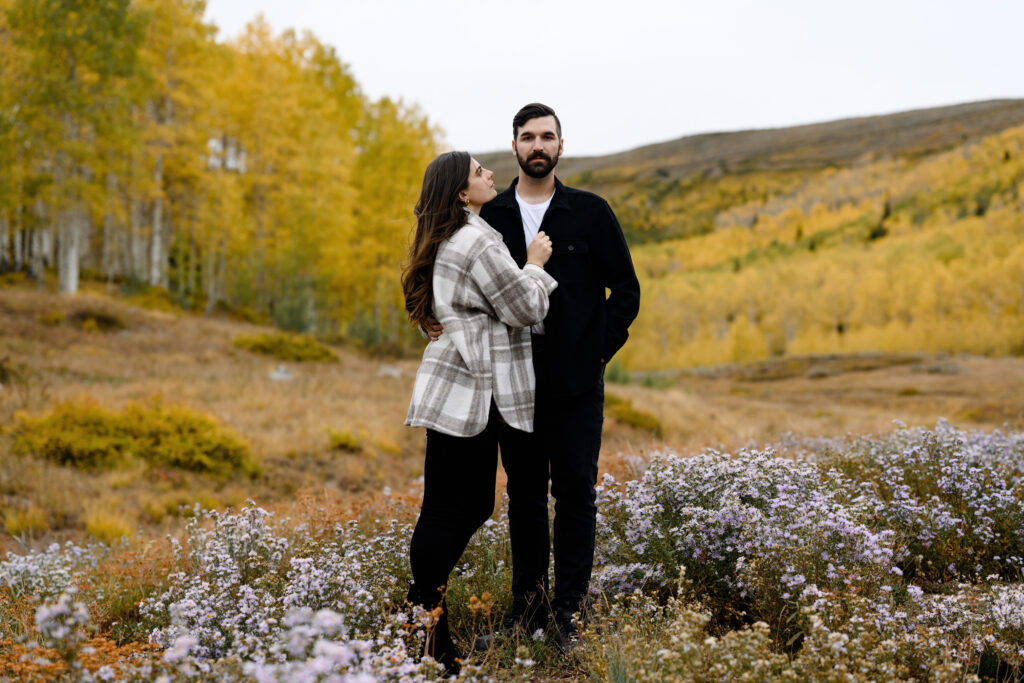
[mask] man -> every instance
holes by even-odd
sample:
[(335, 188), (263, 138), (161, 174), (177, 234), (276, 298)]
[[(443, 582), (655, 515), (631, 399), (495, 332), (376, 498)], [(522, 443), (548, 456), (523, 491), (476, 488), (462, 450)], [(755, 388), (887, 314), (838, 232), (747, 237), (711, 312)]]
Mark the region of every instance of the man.
[[(508, 478), (510, 532), (513, 561), (513, 605), (500, 630), (507, 635), (519, 627), (529, 633), (546, 626), (549, 608), (555, 619), (557, 641), (564, 651), (571, 647), (576, 631), (572, 616), (584, 608), (593, 564), (598, 463), (603, 419), (605, 365), (627, 340), (629, 326), (639, 311), (639, 285), (623, 233), (608, 203), (595, 194), (564, 186), (553, 173), (563, 150), (560, 121), (552, 108), (538, 103), (525, 105), (513, 118), (513, 150), (521, 171), (511, 186), (482, 208), (481, 216), (501, 233), (515, 261), (524, 266), (529, 242), (542, 229), (551, 239), (554, 251), (545, 269), (560, 283), (551, 296), (549, 313), (541, 325), (534, 326), (532, 336), (537, 387), (535, 431), (531, 434), (506, 428), (499, 438), (502, 463)], [(550, 549), (547, 500), (549, 476), (555, 503), (554, 534), (554, 596), (548, 601), (548, 568)], [(477, 647), (488, 648), (494, 636), (478, 638)]]

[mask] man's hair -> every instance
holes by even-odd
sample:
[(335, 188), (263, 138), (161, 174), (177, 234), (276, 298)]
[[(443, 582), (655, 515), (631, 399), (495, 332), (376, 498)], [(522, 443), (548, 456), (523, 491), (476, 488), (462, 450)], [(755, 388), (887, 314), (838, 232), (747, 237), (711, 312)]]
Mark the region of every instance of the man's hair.
[(553, 109), (546, 105), (539, 103), (530, 103), (521, 108), (513, 118), (513, 140), (517, 139), (518, 135), (518, 129), (530, 120), (536, 118), (551, 116), (555, 118), (557, 136), (561, 140), (561, 126), (559, 118)]

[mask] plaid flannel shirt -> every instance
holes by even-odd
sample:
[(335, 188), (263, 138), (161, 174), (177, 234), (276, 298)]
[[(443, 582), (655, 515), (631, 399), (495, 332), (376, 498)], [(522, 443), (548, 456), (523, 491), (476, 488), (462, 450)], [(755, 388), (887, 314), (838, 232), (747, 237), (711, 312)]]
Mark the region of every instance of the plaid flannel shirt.
[(535, 379), (529, 326), (543, 320), (548, 310), (548, 296), (558, 285), (543, 269), (529, 264), (521, 270), (512, 258), (500, 234), (474, 213), (470, 213), (467, 224), (439, 247), (433, 270), (433, 312), (444, 328), (439, 340), (427, 344), (415, 381), (405, 425), (427, 427), (453, 436), (474, 436), (487, 427), (492, 397), (504, 421), (514, 428), (531, 433), (534, 427)]

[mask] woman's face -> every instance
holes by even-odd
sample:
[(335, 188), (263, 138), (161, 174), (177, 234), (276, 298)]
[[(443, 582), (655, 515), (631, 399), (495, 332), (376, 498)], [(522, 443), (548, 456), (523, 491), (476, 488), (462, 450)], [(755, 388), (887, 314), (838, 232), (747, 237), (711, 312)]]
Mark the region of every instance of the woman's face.
[(477, 160), (471, 158), (470, 170), (466, 188), (460, 192), (460, 198), (471, 210), (478, 211), (481, 206), (495, 197), (497, 193), (492, 179), (493, 172), (483, 168)]

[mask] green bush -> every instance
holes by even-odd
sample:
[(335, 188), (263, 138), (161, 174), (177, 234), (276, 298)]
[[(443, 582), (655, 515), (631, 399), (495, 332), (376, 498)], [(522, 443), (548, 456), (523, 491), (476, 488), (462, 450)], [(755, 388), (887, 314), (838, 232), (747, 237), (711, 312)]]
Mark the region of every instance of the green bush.
[(357, 453), (362, 451), (362, 446), (359, 440), (348, 431), (342, 431), (328, 430), (329, 444), (330, 449), (344, 452)]
[(170, 292), (161, 287), (150, 286), (143, 283), (132, 281), (121, 285), (121, 292), (129, 304), (152, 310), (174, 313), (179, 313), (181, 309)]
[(113, 332), (123, 330), (126, 326), (122, 320), (112, 313), (91, 309), (82, 309), (74, 312), (66, 317), (66, 321), (84, 331)]
[(633, 408), (631, 401), (609, 394), (605, 394), (605, 414), (614, 419), (619, 423), (631, 428), (652, 433), (659, 438), (663, 437), (663, 428), (657, 417), (649, 413)]
[(250, 458), (248, 446), (233, 433), (210, 418), (182, 406), (165, 406), (156, 400), (149, 405), (131, 404), (120, 413), (109, 412), (90, 402), (69, 402), (57, 406), (51, 414), (37, 419), (19, 415), (13, 428), (15, 453), (40, 456), (60, 464), (86, 468), (113, 468), (140, 460), (153, 466), (177, 468), (223, 477), (239, 471), (252, 477), (259, 473), (258, 465)]
[(284, 360), (301, 362), (305, 361), (324, 362), (337, 362), (338, 358), (331, 350), (308, 335), (271, 334), (244, 335), (234, 338), (233, 345), (239, 348)]
[(53, 310), (43, 315), (40, 320), (43, 324), (52, 327), (60, 326), (64, 322), (65, 318), (64, 314), (60, 311)]

